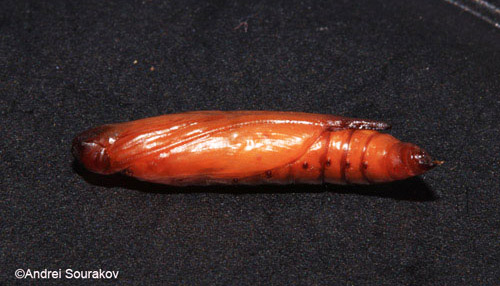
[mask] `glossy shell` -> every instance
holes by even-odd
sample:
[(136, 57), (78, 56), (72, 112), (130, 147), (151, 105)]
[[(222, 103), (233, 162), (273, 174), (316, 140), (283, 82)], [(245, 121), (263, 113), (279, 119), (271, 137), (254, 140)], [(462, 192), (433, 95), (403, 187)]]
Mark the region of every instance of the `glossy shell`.
[(172, 185), (245, 184), (276, 183), (280, 184), (297, 183), (332, 183), (341, 184), (352, 183), (363, 184), (393, 181), (420, 174), (436, 165), (423, 150), (411, 143), (403, 143), (391, 136), (374, 130), (388, 129), (389, 125), (382, 122), (308, 113), (263, 111), (201, 111), (167, 115), (128, 122), (100, 126), (81, 133), (73, 141), (73, 154), (88, 170), (102, 174), (121, 172), (141, 180)]

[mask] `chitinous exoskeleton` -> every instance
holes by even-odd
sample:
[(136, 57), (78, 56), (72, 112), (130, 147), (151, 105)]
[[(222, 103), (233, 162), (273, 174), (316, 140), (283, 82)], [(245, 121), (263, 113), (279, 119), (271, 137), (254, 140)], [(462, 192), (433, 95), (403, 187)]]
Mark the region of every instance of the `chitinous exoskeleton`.
[(426, 152), (414, 144), (402, 142), (388, 134), (377, 131), (391, 128), (388, 124), (378, 121), (348, 118), (336, 116), (295, 112), (255, 111), (200, 111), (166, 115), (128, 122), (105, 125), (88, 130), (80, 134), (73, 140), (72, 153), (90, 171), (102, 174), (123, 173), (141, 180), (171, 185), (249, 184), (275, 183), (279, 184), (300, 183), (368, 184), (398, 180), (421, 174), (440, 163), (432, 160)]

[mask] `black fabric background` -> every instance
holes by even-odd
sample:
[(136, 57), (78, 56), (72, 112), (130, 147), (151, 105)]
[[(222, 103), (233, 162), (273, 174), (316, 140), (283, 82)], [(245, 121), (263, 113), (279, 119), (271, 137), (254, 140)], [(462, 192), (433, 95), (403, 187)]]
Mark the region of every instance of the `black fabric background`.
[[(182, 1), (174, 3), (146, 0), (123, 3), (102, 1), (1, 1), (0, 36), (0, 183), (0, 284), (60, 283), (89, 285), (99, 281), (27, 281), (14, 278), (15, 269), (120, 270), (119, 279), (110, 284), (141, 285), (251, 285), (255, 284), (302, 285), (350, 284), (423, 285), (499, 285), (499, 257), (499, 186), (500, 30), (442, 1), (282, 1), (278, 2)], [(393, 124), (392, 136), (415, 143), (447, 163), (418, 178), (386, 185), (366, 187), (318, 186), (281, 186), (173, 188), (143, 183), (117, 176), (106, 177), (90, 174), (74, 163), (70, 151), (71, 139), (79, 132), (98, 125), (184, 111), (209, 109), (226, 110), (287, 110), (323, 113), (382, 120)], [(234, 28), (247, 19), (248, 31)]]

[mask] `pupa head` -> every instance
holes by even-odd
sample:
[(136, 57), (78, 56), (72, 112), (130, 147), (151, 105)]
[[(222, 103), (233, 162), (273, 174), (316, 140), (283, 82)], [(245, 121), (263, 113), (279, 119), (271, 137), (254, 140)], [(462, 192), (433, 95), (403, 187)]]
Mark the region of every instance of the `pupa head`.
[(117, 133), (112, 125), (105, 125), (87, 130), (81, 133), (74, 138), (72, 144), (72, 154), (84, 167), (90, 171), (101, 174), (110, 174), (115, 172), (111, 168), (111, 161), (107, 149), (113, 144), (116, 139)]

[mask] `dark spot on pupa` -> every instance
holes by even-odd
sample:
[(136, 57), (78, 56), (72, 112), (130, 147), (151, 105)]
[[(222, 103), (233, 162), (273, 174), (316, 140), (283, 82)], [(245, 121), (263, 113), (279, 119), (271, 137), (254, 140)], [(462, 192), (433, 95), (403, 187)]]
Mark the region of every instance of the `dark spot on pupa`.
[(267, 178), (271, 178), (272, 176), (272, 172), (269, 170), (265, 172), (265, 174)]
[(133, 176), (133, 172), (129, 169), (131, 168), (127, 168), (123, 170), (122, 169), (121, 173), (128, 176)]
[(350, 162), (348, 161), (346, 161), (345, 167), (347, 170), (350, 166)]
[(331, 166), (331, 161), (329, 158), (326, 162), (326, 166), (328, 167)]
[(368, 162), (363, 162), (362, 165), (363, 169), (367, 169), (368, 167)]
[(304, 168), (302, 169), (307, 169), (309, 166), (307, 162), (304, 162), (302, 166)]
[(336, 130), (337, 129), (333, 126), (328, 126), (326, 129), (327, 131), (332, 132)]

